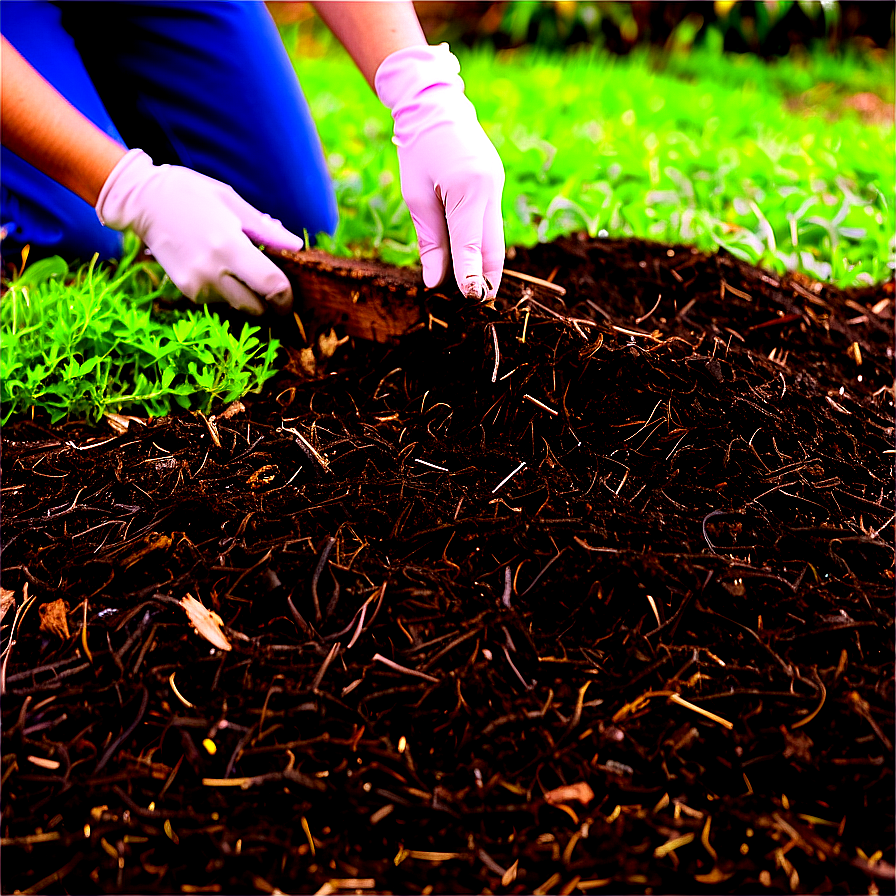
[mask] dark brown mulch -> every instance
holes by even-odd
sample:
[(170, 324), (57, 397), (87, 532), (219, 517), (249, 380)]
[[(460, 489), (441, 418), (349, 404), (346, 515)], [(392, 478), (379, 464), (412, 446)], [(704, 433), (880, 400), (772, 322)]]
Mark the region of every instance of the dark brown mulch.
[[(565, 299), (543, 285), (515, 309), (479, 311), (407, 337), (399, 347), (345, 346), (317, 381), (284, 374), (242, 414), (217, 423), (220, 448), (200, 418), (165, 419), (116, 437), (20, 422), (3, 431), (3, 585), (17, 600), (3, 620), (2, 890), (30, 892), (840, 893), (894, 892), (894, 740), (892, 283), (854, 294), (763, 273), (722, 253), (712, 258), (682, 247), (571, 238), (517, 253), (507, 266), (566, 286)], [(194, 632), (179, 602), (188, 593), (221, 616), (232, 650), (222, 652)], [(53, 610), (63, 608), (69, 634), (53, 628)]]

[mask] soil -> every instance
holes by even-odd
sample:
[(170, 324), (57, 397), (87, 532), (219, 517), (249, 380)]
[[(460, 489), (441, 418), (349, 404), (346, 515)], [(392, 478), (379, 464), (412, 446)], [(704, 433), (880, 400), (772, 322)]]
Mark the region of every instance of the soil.
[[(511, 254), (507, 267), (534, 276), (495, 309), (455, 307), (394, 345), (319, 343), (314, 360), (292, 349), (289, 368), (234, 416), (165, 418), (116, 434), (21, 420), (3, 429), (3, 586), (15, 601), (3, 617), (2, 891), (33, 893), (673, 893), (894, 893), (893, 283), (851, 293), (682, 247), (573, 237)], [(183, 607), (187, 594), (222, 619), (197, 633)]]

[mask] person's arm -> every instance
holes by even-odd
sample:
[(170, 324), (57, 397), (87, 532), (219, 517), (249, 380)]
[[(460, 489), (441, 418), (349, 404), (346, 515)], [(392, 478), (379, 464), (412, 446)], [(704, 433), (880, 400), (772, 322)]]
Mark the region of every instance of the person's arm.
[(411, 2), (354, 2), (350, 0), (327, 0), (311, 4), (316, 12), (345, 48), (372, 89), (376, 72), (382, 62), (392, 53), (411, 46), (428, 44)]
[(96, 204), (99, 194), (111, 171), (128, 151), (98, 128), (63, 98), (15, 49), (6, 39), (2, 38), (0, 53), (0, 112), (3, 145), (92, 205)]
[(459, 290), (466, 296), (492, 300), (496, 296), (502, 273), (505, 252), (501, 206), (504, 173), (500, 158), (480, 126), (474, 110), (465, 95), (458, 62), (445, 45), (429, 47), (411, 2), (331, 2), (314, 3), (316, 11), (339, 39), (381, 101), (390, 109), (395, 123), (395, 141), (398, 147), (402, 191), (417, 233), (425, 285), (432, 288), (443, 281), (451, 258)]
[(176, 286), (189, 298), (202, 301), (224, 300), (250, 314), (262, 314), (265, 302), (282, 313), (291, 308), (293, 297), (287, 277), (252, 244), (295, 251), (303, 247), (302, 239), (286, 230), (279, 222), (253, 208), (226, 185), (182, 166), (154, 165), (150, 156), (138, 149), (126, 150), (65, 100), (4, 38), (0, 50), (0, 111), (2, 144), (93, 206), (103, 224), (115, 230), (133, 229), (153, 253)]

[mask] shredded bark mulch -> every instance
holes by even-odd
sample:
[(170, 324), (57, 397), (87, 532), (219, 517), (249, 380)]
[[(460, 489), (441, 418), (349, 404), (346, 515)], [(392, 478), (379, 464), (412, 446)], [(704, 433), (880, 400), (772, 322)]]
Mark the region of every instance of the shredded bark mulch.
[(792, 275), (780, 279), (721, 253), (710, 257), (689, 248), (573, 237), (512, 254), (523, 297), (490, 308), (456, 309), (392, 346), (320, 344), (315, 358), (292, 349), (290, 368), (234, 416), (162, 418), (120, 434), (20, 420), (3, 431), (2, 814), (2, 890), (6, 893), (673, 893), (894, 893), (893, 283), (848, 293)]

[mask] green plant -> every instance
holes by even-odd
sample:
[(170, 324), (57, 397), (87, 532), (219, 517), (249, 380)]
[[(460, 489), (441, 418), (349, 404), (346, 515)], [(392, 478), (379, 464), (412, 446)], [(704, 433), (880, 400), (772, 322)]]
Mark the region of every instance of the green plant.
[(215, 401), (231, 401), (260, 388), (274, 373), (277, 340), (259, 341), (257, 328), (244, 324), (238, 337), (207, 307), (177, 314), (152, 310), (156, 298), (177, 293), (167, 280), (154, 287), (154, 273), (147, 265), (134, 262), (133, 255), (114, 270), (91, 263), (72, 273), (60, 257), (37, 261), (9, 283), (0, 305), (3, 350), (0, 354), (0, 399), (3, 421), (38, 407), (47, 411), (52, 423), (73, 415), (96, 422), (106, 413), (135, 409), (152, 416), (166, 415), (173, 407), (209, 410)]

